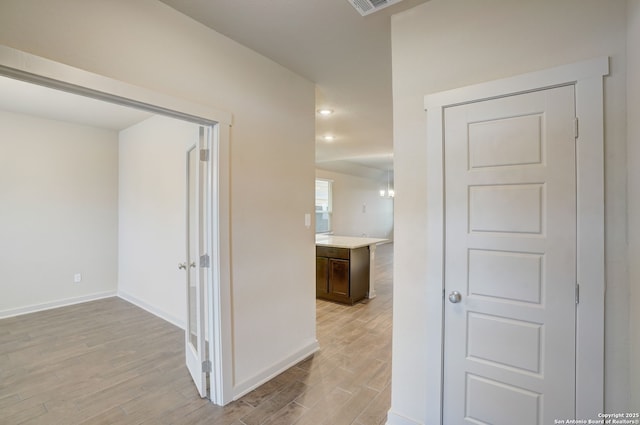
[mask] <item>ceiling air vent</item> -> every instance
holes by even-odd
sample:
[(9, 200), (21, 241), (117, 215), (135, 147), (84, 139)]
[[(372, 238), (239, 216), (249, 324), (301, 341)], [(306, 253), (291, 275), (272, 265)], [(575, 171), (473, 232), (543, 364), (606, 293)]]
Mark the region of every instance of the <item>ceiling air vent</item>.
[(394, 4), (399, 2), (403, 0), (348, 0), (351, 5), (363, 16), (369, 15), (382, 9), (393, 4)]

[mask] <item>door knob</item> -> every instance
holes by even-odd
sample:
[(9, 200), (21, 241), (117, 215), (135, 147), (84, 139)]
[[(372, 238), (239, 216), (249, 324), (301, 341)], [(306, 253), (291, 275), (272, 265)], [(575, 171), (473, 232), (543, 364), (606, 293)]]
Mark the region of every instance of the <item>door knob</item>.
[(450, 293), (448, 298), (451, 303), (458, 303), (460, 302), (462, 297), (460, 293), (458, 291), (454, 291)]
[[(187, 268), (187, 263), (185, 262), (178, 264), (178, 269), (182, 270), (186, 270)], [(196, 263), (195, 262), (191, 262), (188, 266), (190, 267), (188, 268), (194, 268), (196, 267)]]

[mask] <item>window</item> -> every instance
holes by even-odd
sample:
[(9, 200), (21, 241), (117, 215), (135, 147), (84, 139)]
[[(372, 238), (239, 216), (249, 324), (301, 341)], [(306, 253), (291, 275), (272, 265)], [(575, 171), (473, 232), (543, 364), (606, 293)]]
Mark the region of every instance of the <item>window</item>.
[(315, 182), (315, 203), (316, 233), (327, 233), (331, 231), (332, 196), (332, 180), (317, 179)]

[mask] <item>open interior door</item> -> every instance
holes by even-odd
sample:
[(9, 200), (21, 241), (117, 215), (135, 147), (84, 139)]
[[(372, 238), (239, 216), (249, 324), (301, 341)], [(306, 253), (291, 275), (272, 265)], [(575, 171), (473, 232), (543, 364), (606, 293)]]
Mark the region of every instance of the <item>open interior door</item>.
[(207, 309), (208, 303), (206, 297), (207, 289), (211, 279), (209, 226), (210, 220), (210, 170), (209, 129), (201, 126), (197, 143), (192, 145), (187, 149), (186, 162), (186, 180), (187, 184), (186, 209), (186, 254), (187, 262), (179, 265), (187, 271), (187, 316), (185, 336), (185, 346), (186, 364), (201, 397), (208, 397), (207, 376), (210, 371), (210, 363), (205, 342), (206, 332)]

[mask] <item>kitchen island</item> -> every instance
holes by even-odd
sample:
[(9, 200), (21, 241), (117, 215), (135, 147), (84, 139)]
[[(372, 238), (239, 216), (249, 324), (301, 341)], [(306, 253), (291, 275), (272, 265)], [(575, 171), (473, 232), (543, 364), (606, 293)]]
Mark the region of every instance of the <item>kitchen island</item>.
[(316, 239), (316, 297), (352, 305), (365, 298), (375, 298), (375, 252), (377, 244), (387, 242), (386, 239), (375, 238), (340, 236), (317, 234)]

